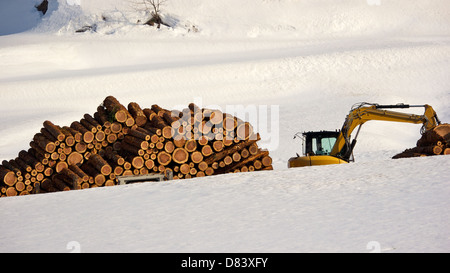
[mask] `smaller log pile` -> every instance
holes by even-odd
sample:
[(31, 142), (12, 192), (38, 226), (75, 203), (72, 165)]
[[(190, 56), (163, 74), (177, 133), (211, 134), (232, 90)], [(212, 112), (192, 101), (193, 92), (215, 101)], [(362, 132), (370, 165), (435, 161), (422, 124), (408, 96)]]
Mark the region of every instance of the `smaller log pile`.
[(450, 155), (450, 124), (442, 124), (437, 126), (433, 129), (425, 132), (422, 136), (417, 142), (416, 147), (411, 148), (404, 151), (398, 154), (393, 157), (395, 159), (401, 158), (416, 157), (424, 156), (443, 155)]
[(260, 149), (256, 143), (261, 139), (249, 123), (218, 110), (202, 109), (192, 103), (181, 111), (164, 109), (155, 104), (148, 108), (142, 109), (136, 102), (130, 102), (127, 108), (112, 96), (108, 96), (92, 115), (86, 113), (80, 121), (75, 121), (68, 126), (58, 126), (49, 121), (45, 121), (40, 131), (34, 135), (28, 150), (22, 150), (15, 159), (2, 161), (0, 167), (0, 197), (82, 189), (117, 185), (117, 176), (136, 175), (172, 171), (175, 179), (182, 179), (228, 173), (267, 170), (272, 170), (272, 160), (267, 150)]

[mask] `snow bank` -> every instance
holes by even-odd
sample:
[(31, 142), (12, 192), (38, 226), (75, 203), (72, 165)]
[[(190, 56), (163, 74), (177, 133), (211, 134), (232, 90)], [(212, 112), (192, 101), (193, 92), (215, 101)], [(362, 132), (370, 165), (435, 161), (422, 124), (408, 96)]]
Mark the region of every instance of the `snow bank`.
[(448, 158), (441, 157), (398, 160), (394, 164), (388, 160), (348, 165), (325, 166), (291, 170), (228, 175), (175, 182), (138, 184), (80, 191), (0, 199), (0, 230), (0, 252), (70, 252), (72, 245), (77, 245), (81, 252), (294, 252), (367, 252), (372, 250), (370, 242), (378, 242), (380, 252), (448, 252), (450, 232), (448, 228), (450, 216), (449, 210), (450, 178), (448, 171)]

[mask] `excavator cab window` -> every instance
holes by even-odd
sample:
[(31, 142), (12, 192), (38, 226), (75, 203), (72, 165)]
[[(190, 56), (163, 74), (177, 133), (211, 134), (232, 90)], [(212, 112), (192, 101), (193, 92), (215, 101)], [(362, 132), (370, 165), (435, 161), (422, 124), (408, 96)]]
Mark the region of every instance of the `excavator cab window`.
[(307, 155), (329, 155), (337, 139), (339, 132), (331, 131), (322, 131), (320, 132), (309, 132), (302, 134), (304, 135), (305, 145), (304, 144), (305, 149), (304, 154)]

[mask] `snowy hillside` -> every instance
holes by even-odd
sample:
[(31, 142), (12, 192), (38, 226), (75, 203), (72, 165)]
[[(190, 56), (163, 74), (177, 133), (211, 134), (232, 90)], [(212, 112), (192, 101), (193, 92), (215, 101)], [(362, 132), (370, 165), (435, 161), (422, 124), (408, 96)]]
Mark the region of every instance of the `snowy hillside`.
[[(161, 8), (162, 19), (169, 25), (158, 29), (138, 23), (148, 19), (148, 15), (132, 1), (112, 0), (50, 0), (47, 13), (43, 16), (34, 7), (39, 0), (4, 0), (0, 5), (0, 160), (15, 158), (20, 150), (27, 148), (33, 135), (40, 130), (43, 121), (50, 120), (56, 124), (67, 125), (94, 111), (107, 95), (113, 95), (123, 102), (135, 101), (143, 105), (158, 104), (169, 109), (181, 109), (191, 102), (206, 107), (257, 109), (259, 114), (254, 125), (262, 135), (261, 145), (268, 148), (276, 171), (215, 176), (162, 184), (149, 184), (0, 199), (0, 252), (67, 252), (66, 244), (76, 240), (86, 252), (128, 251), (136, 252), (366, 252), (369, 241), (379, 241), (383, 252), (450, 252), (448, 200), (450, 186), (449, 157), (438, 157), (391, 160), (392, 156), (415, 145), (420, 136), (420, 125), (373, 122), (363, 125), (355, 151), (356, 162), (350, 165), (287, 169), (287, 160), (301, 151), (301, 142), (292, 138), (296, 132), (340, 129), (351, 106), (356, 102), (431, 104), (443, 122), (450, 122), (450, 7), (447, 0), (420, 1), (352, 0), (246, 1), (168, 0)], [(29, 228), (48, 231), (44, 236), (26, 232)], [(86, 25), (92, 28), (84, 33), (75, 33)], [(407, 111), (421, 115), (421, 109)]]

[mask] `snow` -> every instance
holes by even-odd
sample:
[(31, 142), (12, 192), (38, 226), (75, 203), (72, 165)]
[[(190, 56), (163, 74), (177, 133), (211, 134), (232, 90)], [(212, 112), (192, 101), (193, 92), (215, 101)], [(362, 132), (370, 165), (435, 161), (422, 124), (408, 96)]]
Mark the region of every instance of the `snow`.
[[(0, 252), (69, 252), (71, 242), (78, 244), (82, 252), (369, 252), (372, 241), (379, 243), (381, 252), (448, 252), (450, 248), (449, 182), (448, 160), (446, 156), (392, 160), (392, 156), (415, 145), (420, 136), (418, 125), (370, 122), (363, 126), (355, 152), (356, 163), (295, 169), (287, 169), (287, 159), (302, 151), (300, 142), (292, 138), (296, 132), (339, 129), (352, 104), (363, 101), (390, 104), (400, 103), (432, 105), (443, 122), (450, 122), (450, 79), (450, 9), (446, 0), (422, 1), (307, 0), (301, 1), (244, 1), (169, 0), (162, 8), (163, 19), (172, 26), (159, 29), (137, 24), (138, 20), (145, 21), (146, 13), (130, 1), (108, 0), (50, 0), (48, 12), (43, 16), (34, 10), (35, 0), (0, 1), (0, 36), (0, 160), (15, 158), (47, 119), (57, 124), (66, 125), (95, 110), (107, 95), (115, 95), (123, 104), (133, 101), (149, 106), (155, 103), (170, 109), (179, 109), (194, 101), (204, 107), (213, 106), (228, 110), (235, 106), (259, 111), (256, 124), (262, 136), (261, 145), (269, 149), (274, 162), (275, 171), (225, 175), (171, 182), (121, 186), (60, 193), (4, 198), (0, 198)], [(85, 25), (95, 25), (95, 31), (80, 33), (74, 32)], [(421, 109), (407, 109), (420, 114)]]

